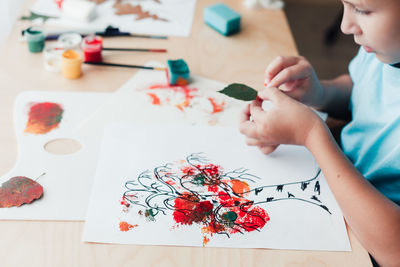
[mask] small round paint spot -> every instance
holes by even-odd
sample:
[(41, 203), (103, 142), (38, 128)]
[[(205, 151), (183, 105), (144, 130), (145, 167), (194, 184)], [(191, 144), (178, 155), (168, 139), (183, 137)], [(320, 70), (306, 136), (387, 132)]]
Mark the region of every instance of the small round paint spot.
[(229, 212), (224, 213), (222, 216), (223, 219), (229, 221), (233, 222), (237, 219), (237, 215), (236, 213), (232, 211), (227, 211)]
[(44, 145), (44, 149), (49, 153), (57, 155), (66, 155), (75, 153), (79, 151), (82, 147), (81, 143), (73, 139), (65, 138), (61, 138), (59, 139), (55, 139), (48, 142)]

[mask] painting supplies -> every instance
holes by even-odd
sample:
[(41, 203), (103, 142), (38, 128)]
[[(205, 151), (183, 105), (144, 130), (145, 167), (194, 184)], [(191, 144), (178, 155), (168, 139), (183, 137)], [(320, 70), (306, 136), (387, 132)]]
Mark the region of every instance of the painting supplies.
[(61, 70), (62, 55), (65, 50), (64, 48), (57, 44), (49, 44), (51, 45), (46, 45), (43, 52), (44, 58), (44, 66), (47, 71), (52, 72), (60, 72)]
[(82, 48), (84, 55), (84, 61), (87, 62), (102, 62), (102, 53), (101, 55), (102, 47), (102, 37), (98, 36), (92, 35), (84, 38), (82, 42)]
[(80, 34), (71, 32), (72, 33), (65, 33), (60, 35), (57, 40), (60, 46), (61, 46), (67, 50), (70, 49), (78, 49), (80, 46), (82, 41), (82, 37)]
[(79, 22), (83, 22), (84, 23), (89, 22), (94, 19), (96, 15), (95, 11), (96, 5), (96, 3), (90, 1), (76, 0), (67, 0), (63, 2), (61, 10), (62, 14), (62, 18)]
[(115, 48), (103, 47), (102, 50), (105, 51), (119, 51), (136, 52), (150, 52), (163, 53), (168, 51), (165, 49), (155, 49), (137, 48)]
[(176, 60), (167, 60), (167, 67), (158, 67), (138, 65), (130, 65), (126, 64), (110, 63), (98, 61), (89, 61), (85, 60), (83, 63), (91, 65), (101, 66), (116, 67), (120, 67), (131, 68), (151, 70), (165, 71), (167, 75), (167, 78), (169, 85), (174, 85), (183, 86), (189, 84), (190, 73), (189, 68), (186, 62), (182, 59)]
[(239, 32), (240, 30), (241, 15), (226, 5), (222, 3), (219, 3), (206, 7), (203, 12), (204, 22), (212, 28), (221, 34), (227, 36)]
[(29, 27), (25, 32), (26, 37), (28, 44), (29, 51), (32, 53), (37, 53), (42, 52), (43, 48), (44, 48), (45, 36), (41, 28), (37, 27)]
[(168, 37), (167, 36), (155, 35), (136, 34), (129, 32), (121, 32), (118, 28), (110, 26), (109, 26), (103, 31), (97, 32), (94, 34), (99, 35), (105, 37), (112, 37), (125, 36), (141, 38), (160, 39), (168, 39)]
[[(71, 30), (67, 30), (59, 31), (61, 30), (51, 31), (52, 30), (46, 31), (45, 36), (46, 34), (45, 40), (57, 40), (60, 36), (61, 35), (67, 33), (77, 33), (81, 35), (81, 37), (84, 37), (90, 35), (96, 35), (104, 37), (132, 37), (139, 38), (162, 39), (168, 39), (168, 37), (167, 36), (155, 35), (135, 34), (130, 32), (123, 32), (119, 30), (119, 28), (109, 26), (103, 30), (95, 31), (81, 30), (77, 29)], [(21, 33), (22, 37), (21, 39), (23, 42), (26, 38), (25, 33), (26, 30), (22, 30)]]
[(157, 70), (166, 71), (166, 68), (160, 67), (155, 67), (139, 65), (132, 65), (122, 64), (112, 63), (100, 62), (96, 62), (84, 61), (85, 64), (101, 66), (117, 67), (134, 68), (138, 69)]
[(173, 85), (187, 85), (189, 82), (189, 68), (186, 62), (182, 59), (177, 59), (179, 60), (169, 60), (167, 61), (168, 69), (167, 76), (170, 84)]
[(66, 50), (62, 55), (62, 73), (65, 78), (71, 79), (75, 79), (80, 77), (81, 75), (81, 69), (82, 59), (80, 54), (73, 50)]

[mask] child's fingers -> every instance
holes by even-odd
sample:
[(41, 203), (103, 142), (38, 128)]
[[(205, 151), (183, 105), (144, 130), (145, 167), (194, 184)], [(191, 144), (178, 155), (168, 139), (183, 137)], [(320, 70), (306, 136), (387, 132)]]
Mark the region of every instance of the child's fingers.
[(293, 65), (298, 64), (296, 63), (300, 60), (299, 59), (298, 57), (290, 57), (278, 56), (280, 57), (276, 57), (268, 66), (266, 70), (266, 73), (267, 79), (271, 80), (273, 78), (280, 72), (284, 69)]
[(251, 117), (250, 109), (250, 105), (247, 105), (245, 109), (240, 113), (239, 118), (239, 131), (247, 137), (251, 138), (255, 138), (257, 135), (256, 127), (254, 123), (250, 121), (250, 115)]
[(268, 84), (268, 87), (278, 87), (285, 83), (290, 82), (301, 79), (303, 79), (307, 76), (308, 72), (308, 70), (301, 65), (293, 65), (280, 71)]
[(254, 122), (247, 121), (239, 124), (239, 131), (248, 138), (251, 138), (256, 139), (258, 136), (257, 130), (256, 126)]
[(276, 150), (279, 145), (270, 145), (266, 146), (263, 146), (259, 147), (260, 151), (264, 154), (269, 154)]
[(250, 110), (250, 105), (249, 103), (241, 113), (240, 111), (239, 118), (239, 123), (244, 123), (250, 120), (250, 115), (251, 117)]
[(264, 146), (264, 142), (263, 144), (259, 139), (247, 137), (246, 140), (246, 144), (250, 146), (255, 146), (260, 147)]
[(258, 97), (263, 100), (269, 100), (273, 102), (274, 103), (276, 103), (282, 95), (284, 95), (280, 90), (274, 87), (268, 87), (258, 92)]
[(251, 116), (255, 123), (258, 124), (262, 124), (265, 120), (266, 112), (262, 109), (261, 105), (257, 105), (257, 104), (253, 102), (250, 106), (250, 110)]

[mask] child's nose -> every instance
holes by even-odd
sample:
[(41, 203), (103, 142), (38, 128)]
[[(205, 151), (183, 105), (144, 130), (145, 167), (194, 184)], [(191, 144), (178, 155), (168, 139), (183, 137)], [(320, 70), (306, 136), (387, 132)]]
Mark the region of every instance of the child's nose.
[(351, 14), (345, 9), (343, 16), (341, 25), (341, 29), (344, 34), (348, 34), (359, 35), (362, 33), (360, 26), (358, 24), (356, 19), (353, 14)]

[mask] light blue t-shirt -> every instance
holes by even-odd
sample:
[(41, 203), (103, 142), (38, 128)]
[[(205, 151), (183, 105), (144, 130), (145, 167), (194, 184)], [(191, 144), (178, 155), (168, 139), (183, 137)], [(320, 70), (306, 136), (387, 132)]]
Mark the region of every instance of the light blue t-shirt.
[(352, 113), (352, 121), (343, 129), (341, 137), (342, 143), (342, 148), (347, 157), (351, 160), (356, 168), (382, 193), (400, 206), (400, 69), (380, 62), (373, 53), (367, 53), (361, 48), (356, 56), (349, 65), (349, 69), (350, 75), (354, 84), (351, 97), (350, 106)]

